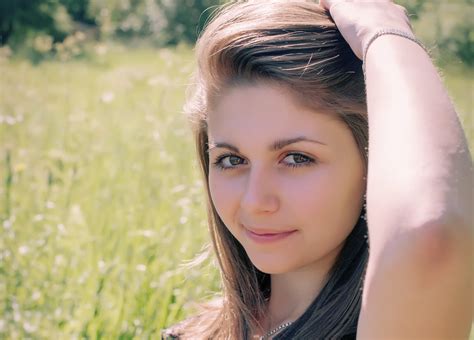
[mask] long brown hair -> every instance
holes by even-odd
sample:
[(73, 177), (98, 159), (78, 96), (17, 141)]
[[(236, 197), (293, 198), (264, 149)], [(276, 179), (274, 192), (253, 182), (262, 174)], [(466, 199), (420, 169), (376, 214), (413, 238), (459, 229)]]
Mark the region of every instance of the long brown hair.
[[(243, 339), (249, 338), (252, 332), (260, 327), (259, 321), (265, 313), (266, 301), (270, 295), (270, 275), (259, 271), (251, 262), (244, 249), (228, 230), (217, 213), (210, 196), (208, 180), (209, 172), (207, 114), (226, 88), (244, 83), (272, 82), (287, 88), (304, 106), (337, 115), (351, 130), (367, 170), (367, 156), (368, 132), (364, 77), (362, 73), (361, 62), (352, 52), (326, 11), (314, 2), (306, 1), (265, 1), (241, 1), (225, 5), (218, 10), (198, 40), (196, 50), (198, 64), (192, 96), (185, 107), (193, 128), (199, 161), (206, 186), (209, 226), (212, 243), (220, 268), (223, 290), (221, 302), (209, 307), (199, 316), (181, 324), (172, 331), (182, 338)], [(334, 264), (322, 290), (302, 316), (275, 338), (329, 339), (355, 335), (360, 309), (363, 279), (368, 258), (367, 227), (363, 208), (360, 217)]]

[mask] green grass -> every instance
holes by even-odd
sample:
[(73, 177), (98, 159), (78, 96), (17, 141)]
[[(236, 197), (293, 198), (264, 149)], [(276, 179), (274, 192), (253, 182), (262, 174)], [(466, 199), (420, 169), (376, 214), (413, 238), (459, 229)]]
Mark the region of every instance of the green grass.
[[(65, 63), (52, 61), (33, 66), (25, 60), (0, 60), (0, 224), (0, 338), (22, 339), (107, 338), (156, 338), (161, 328), (184, 318), (189, 313), (188, 302), (207, 297), (218, 289), (218, 274), (211, 264), (191, 269), (181, 266), (182, 262), (193, 258), (208, 240), (203, 191), (196, 165), (191, 134), (181, 110), (185, 91), (193, 65), (190, 49), (164, 50), (112, 48), (107, 54), (92, 59)], [(461, 115), (473, 150), (471, 86), (472, 72), (459, 67), (444, 70), (447, 85)]]
[(216, 271), (208, 267), (206, 276), (197, 269), (188, 270), (179, 266), (184, 259), (192, 259), (208, 240), (202, 187), (195, 163), (191, 135), (181, 110), (186, 85), (193, 66), (190, 51), (144, 50), (135, 52), (115, 50), (101, 59), (66, 63), (48, 62), (35, 67), (22, 60), (1, 63), (2, 85), (0, 105), (0, 156), (1, 199), (0, 277), (0, 337), (23, 338), (29, 334), (41, 338), (69, 338), (74, 336), (115, 338), (156, 337), (161, 328), (184, 317), (184, 303), (217, 289)]

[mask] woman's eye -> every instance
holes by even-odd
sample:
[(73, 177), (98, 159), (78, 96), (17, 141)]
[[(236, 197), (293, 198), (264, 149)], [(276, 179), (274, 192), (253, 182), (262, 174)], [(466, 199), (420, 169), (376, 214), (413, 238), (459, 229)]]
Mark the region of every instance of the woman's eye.
[(310, 165), (316, 162), (315, 161), (315, 160), (309, 157), (299, 153), (289, 153), (284, 159), (284, 163), (291, 167), (309, 166)]
[[(246, 160), (236, 155), (230, 154), (225, 154), (217, 158), (218, 159), (212, 164), (217, 168), (223, 170), (234, 169), (241, 165), (246, 164)], [(287, 166), (292, 167), (296, 167), (309, 166), (316, 162), (314, 159), (305, 155), (298, 153), (290, 153), (283, 159), (283, 163)]]
[(215, 166), (221, 169), (231, 169), (239, 165), (244, 164), (244, 160), (242, 158), (235, 155), (221, 155), (214, 163)]

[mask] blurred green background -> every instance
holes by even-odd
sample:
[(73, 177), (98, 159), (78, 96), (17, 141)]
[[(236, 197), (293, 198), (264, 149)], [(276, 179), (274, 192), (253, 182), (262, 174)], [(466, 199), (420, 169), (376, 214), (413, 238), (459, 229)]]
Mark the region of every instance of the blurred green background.
[[(205, 259), (205, 246), (208, 242), (204, 196), (190, 131), (181, 110), (194, 65), (192, 45), (213, 7), (223, 1), (158, 0), (2, 0), (0, 8), (0, 339), (157, 339), (160, 329), (182, 319), (192, 312), (191, 302), (208, 299), (219, 290), (218, 275), (213, 259)], [(473, 0), (437, 1), (401, 1), (407, 7), (416, 33), (430, 49), (463, 123), (472, 152), (474, 146), (473, 113)], [(201, 253), (199, 266), (190, 266), (189, 262)]]

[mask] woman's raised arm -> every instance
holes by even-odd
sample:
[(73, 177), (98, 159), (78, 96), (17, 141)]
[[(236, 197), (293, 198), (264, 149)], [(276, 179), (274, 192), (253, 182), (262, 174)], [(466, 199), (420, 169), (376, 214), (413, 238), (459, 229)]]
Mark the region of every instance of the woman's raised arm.
[[(388, 34), (374, 39), (368, 48), (365, 60), (367, 97), (369, 120), (369, 157), (367, 193), (367, 206), (370, 248), (370, 256), (364, 290), (363, 304), (359, 322), (358, 339), (409, 339), (468, 338), (472, 317), (472, 201), (473, 181), (472, 162), (464, 134), (452, 103), (427, 53), (418, 44), (404, 37)], [(361, 58), (369, 40), (381, 29), (396, 29), (412, 34), (406, 15), (402, 8), (387, 0), (346, 2), (341, 0), (321, 0), (321, 4), (329, 10), (336, 24), (356, 54)]]

